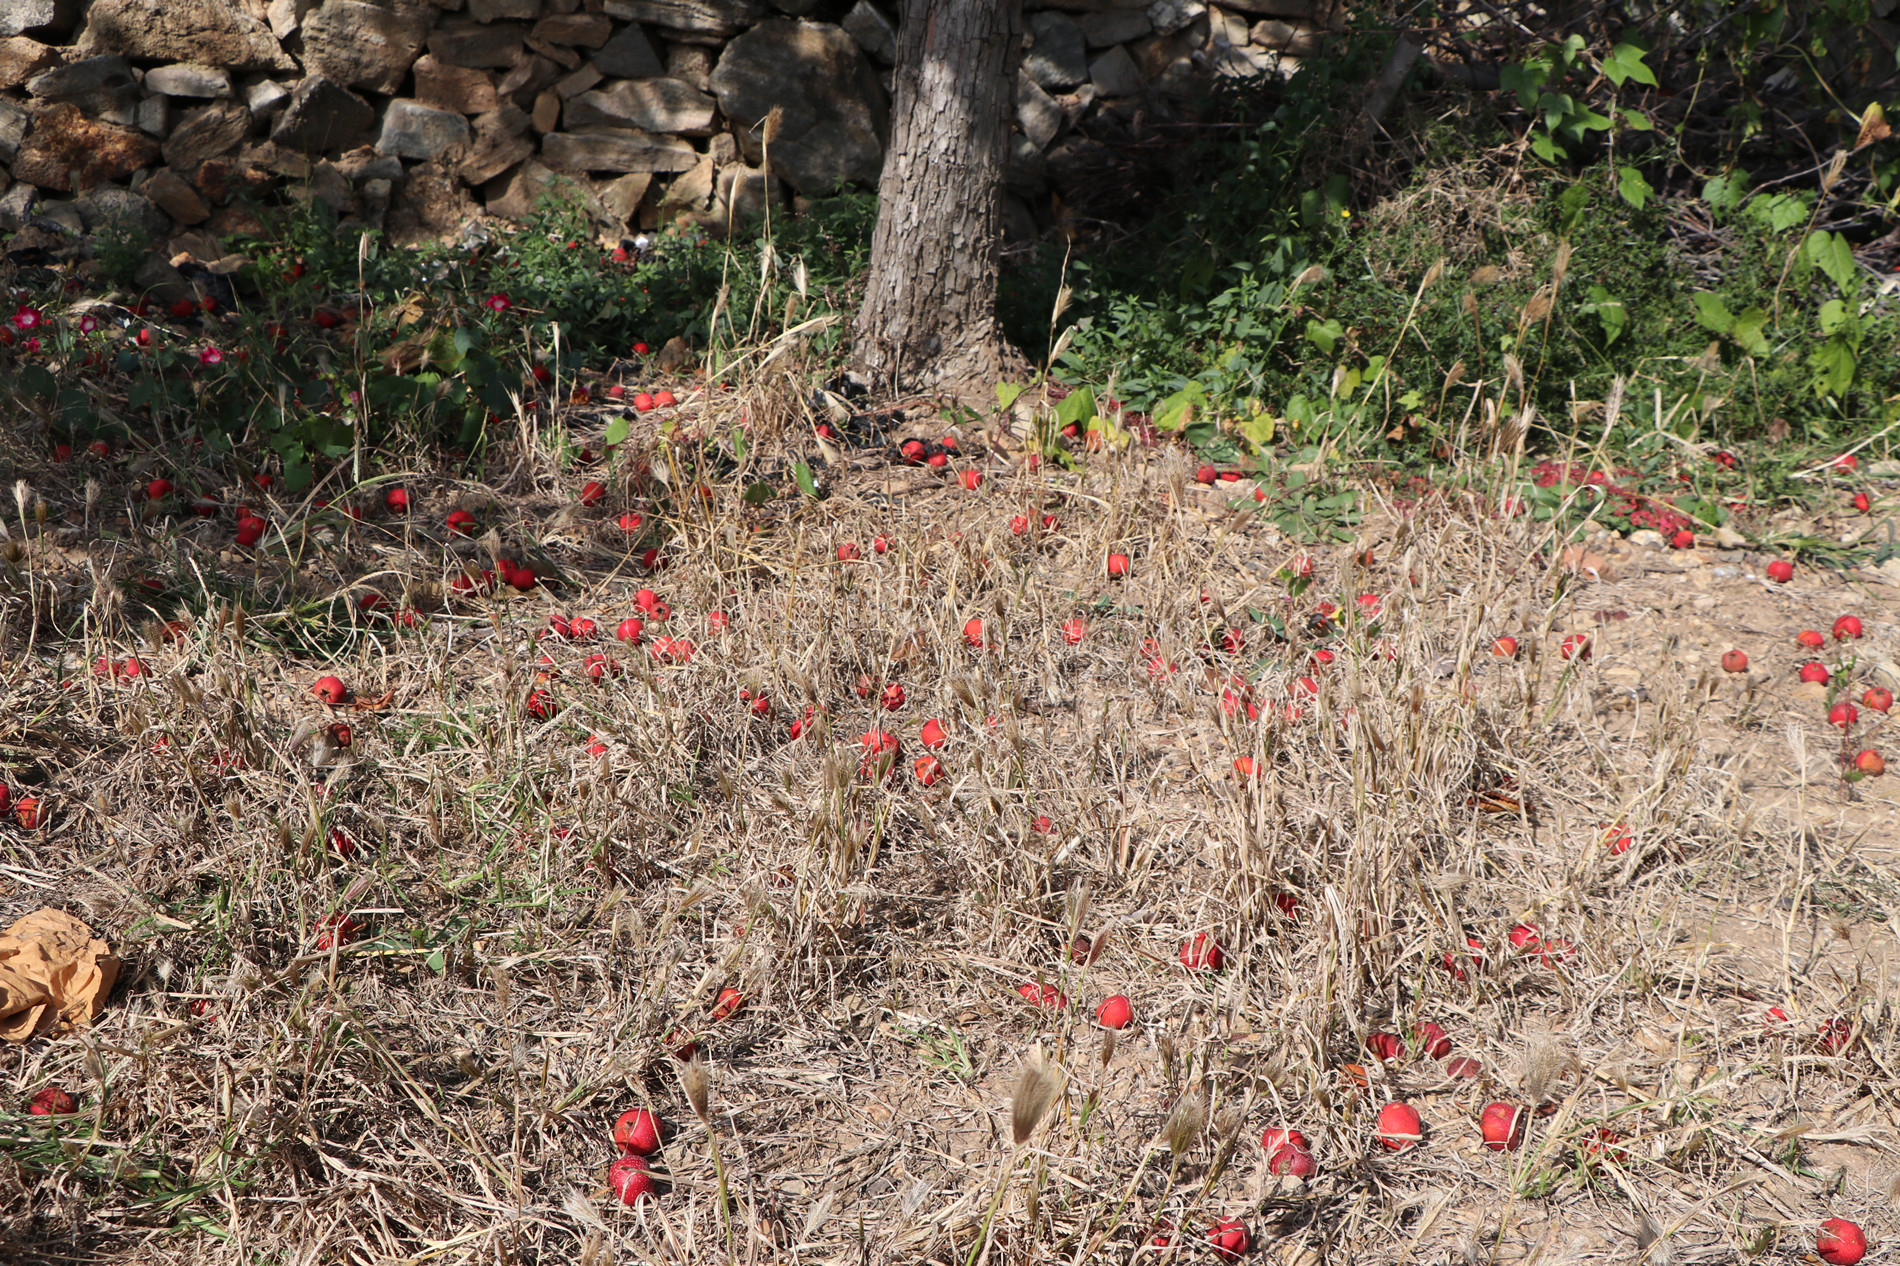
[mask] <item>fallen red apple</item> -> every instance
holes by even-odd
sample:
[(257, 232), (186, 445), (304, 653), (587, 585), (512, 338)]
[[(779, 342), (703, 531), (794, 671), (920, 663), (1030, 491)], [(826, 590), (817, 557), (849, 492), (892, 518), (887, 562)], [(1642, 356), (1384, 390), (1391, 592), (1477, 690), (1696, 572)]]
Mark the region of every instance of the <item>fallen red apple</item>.
[(1494, 656), (1510, 659), (1515, 659), (1519, 652), (1519, 644), (1514, 637), (1506, 635), (1496, 638), (1491, 646)]
[(1693, 531), (1685, 528), (1677, 531), (1670, 539), (1671, 548), (1682, 550), (1694, 548), (1696, 541)]
[(1831, 1266), (1853, 1266), (1864, 1258), (1867, 1246), (1866, 1234), (1856, 1223), (1840, 1218), (1831, 1218), (1822, 1222), (1816, 1238), (1816, 1254)]
[(1486, 1106), (1481, 1115), (1480, 1130), (1486, 1147), (1492, 1150), (1516, 1150), (1523, 1141), (1525, 1114), (1523, 1109), (1510, 1103), (1495, 1102)]
[(906, 704), (906, 692), (901, 684), (893, 682), (886, 686), (880, 696), (880, 705), (886, 710), (894, 711), (899, 710)]
[(1381, 1108), (1378, 1118), (1378, 1140), (1387, 1148), (1394, 1151), (1402, 1151), (1419, 1142), (1422, 1136), (1422, 1124), (1418, 1114), (1410, 1105), (1400, 1102), (1391, 1102)]
[(1445, 1064), (1445, 1072), (1447, 1076), (1460, 1079), (1470, 1079), (1478, 1077), (1482, 1071), (1482, 1064), (1472, 1057), (1458, 1057), (1450, 1060)]
[(1129, 999), (1123, 995), (1114, 995), (1107, 998), (1099, 1005), (1096, 1016), (1098, 1024), (1109, 1029), (1120, 1030), (1126, 1028), (1132, 1021), (1132, 1006)]
[(655, 406), (654, 396), (646, 392), (636, 392), (633, 398), (633, 404), (636, 410), (642, 412), (651, 411)]
[(1293, 1147), (1310, 1151), (1310, 1142), (1300, 1131), (1288, 1128), (1271, 1128), (1262, 1133), (1261, 1147), (1269, 1156), (1284, 1147)]
[(960, 473), (959, 481), (962, 487), (967, 490), (974, 490), (980, 487), (984, 479), (982, 472), (975, 470), (965, 470)]
[(655, 405), (659, 407), (672, 407), (678, 403), (674, 393), (667, 389), (662, 389), (654, 394), (653, 400)]
[(1831, 679), (1831, 675), (1828, 669), (1818, 661), (1811, 661), (1801, 666), (1799, 673), (1799, 680), (1804, 683), (1826, 685)]
[(595, 639), (598, 633), (598, 625), (593, 619), (586, 617), (577, 617), (570, 622), (568, 636), (574, 641), (589, 641)]
[(901, 743), (897, 735), (874, 729), (865, 733), (860, 739), (861, 755), (860, 772), (863, 776), (874, 779), (887, 776), (895, 767), (895, 763), (901, 751)]
[(41, 802), (38, 798), (27, 796), (19, 799), (14, 807), (14, 815), (17, 822), (23, 829), (31, 831), (38, 828), (44, 819)]
[(944, 775), (944, 769), (936, 757), (928, 755), (919, 757), (914, 764), (914, 772), (918, 781), (925, 787), (933, 786)]
[(1831, 726), (1845, 730), (1850, 729), (1858, 719), (1858, 710), (1850, 703), (1844, 701), (1836, 703), (1828, 712), (1828, 722)]
[(1238, 1219), (1221, 1218), (1207, 1234), (1208, 1242), (1213, 1246), (1216, 1256), (1223, 1260), (1231, 1260), (1246, 1254), (1251, 1246), (1250, 1234), (1244, 1223)]
[(1069, 999), (1052, 984), (1040, 984), (1032, 981), (1019, 984), (1017, 991), (1024, 999), (1044, 1009), (1059, 1011), (1066, 1009)]
[(1723, 654), (1720, 662), (1724, 671), (1733, 674), (1746, 672), (1748, 667), (1748, 658), (1746, 654), (1738, 649), (1731, 649)]
[(318, 678), (311, 688), (318, 699), (327, 704), (340, 705), (348, 699), (349, 693), (344, 683), (337, 676), (328, 675)]
[(665, 1123), (658, 1115), (646, 1109), (634, 1109), (622, 1113), (615, 1122), (612, 1133), (614, 1141), (624, 1153), (648, 1157), (660, 1148), (665, 1130)]
[(1317, 1163), (1309, 1151), (1302, 1147), (1284, 1146), (1269, 1153), (1269, 1172), (1275, 1175), (1303, 1178), (1309, 1177), (1317, 1171)]
[(925, 747), (933, 750), (942, 747), (946, 740), (946, 734), (940, 720), (935, 717), (924, 722), (920, 734), (920, 740)]
[(585, 506), (597, 506), (604, 501), (606, 494), (606, 488), (604, 483), (600, 481), (589, 481), (583, 487), (579, 497), (580, 503)]
[(1833, 623), (1831, 631), (1833, 638), (1837, 641), (1858, 640), (1863, 637), (1863, 625), (1859, 618), (1851, 615), (1843, 615)]
[(840, 562), (858, 561), (861, 557), (861, 552), (857, 544), (853, 542), (846, 542), (837, 547), (836, 556)]
[(746, 998), (737, 988), (727, 987), (720, 990), (710, 1014), (710, 1019), (717, 1022), (726, 1020), (742, 1012), (746, 1006)]
[(1862, 705), (1870, 709), (1884, 713), (1890, 712), (1893, 702), (1893, 696), (1890, 690), (1883, 687), (1871, 687), (1864, 692), (1861, 701)]
[(1567, 661), (1572, 659), (1587, 660), (1592, 657), (1592, 641), (1589, 635), (1581, 633), (1572, 633), (1564, 637), (1560, 643), (1559, 652), (1561, 658)]
[(58, 1086), (48, 1086), (33, 1095), (27, 1109), (29, 1114), (38, 1116), (59, 1115), (69, 1115), (76, 1111), (77, 1106), (73, 1097)]
[(1403, 1053), (1403, 1045), (1401, 1039), (1395, 1034), (1383, 1032), (1375, 1032), (1367, 1036), (1365, 1044), (1369, 1052), (1381, 1061), (1399, 1060)]
[(1243, 756), (1235, 759), (1233, 763), (1233, 770), (1238, 777), (1245, 778), (1252, 778), (1256, 772), (1256, 763), (1251, 756)]
[(536, 720), (545, 720), (553, 716), (557, 710), (553, 697), (545, 690), (535, 689), (530, 692), (525, 701), (524, 709), (529, 716)]
[(1855, 494), (1851, 501), (1853, 508), (1860, 513), (1868, 513), (1871, 508), (1871, 500), (1868, 493), (1864, 491)]
[(608, 1185), (618, 1199), (625, 1205), (632, 1206), (653, 1194), (655, 1183), (647, 1162), (637, 1155), (622, 1155), (611, 1164), (608, 1173)]
[(643, 621), (634, 617), (629, 617), (620, 622), (616, 629), (616, 638), (624, 643), (635, 644), (641, 640), (645, 626)]
[(1107, 561), (1107, 574), (1112, 578), (1126, 577), (1131, 569), (1131, 561), (1128, 555), (1121, 553), (1109, 553)]
[(1769, 580), (1775, 583), (1788, 583), (1792, 579), (1794, 568), (1790, 561), (1783, 559), (1776, 559), (1767, 564), (1766, 573)]
[(1809, 629), (1798, 632), (1795, 638), (1797, 645), (1812, 650), (1821, 648), (1825, 643), (1825, 639), (1818, 631)]
[(393, 513), (401, 513), (406, 512), (409, 506), (409, 495), (403, 487), (393, 487), (387, 491), (384, 498), (386, 507)]
[(1212, 972), (1220, 970), (1224, 964), (1224, 949), (1210, 933), (1200, 932), (1182, 944), (1179, 953), (1179, 960), (1183, 966), (1191, 970)]
[(1864, 749), (1855, 756), (1854, 769), (1865, 776), (1879, 776), (1884, 774), (1885, 764), (1881, 753), (1873, 749)]
[(1088, 629), (1087, 622), (1080, 618), (1071, 618), (1063, 623), (1060, 628), (1061, 634), (1066, 643), (1072, 645), (1080, 644), (1086, 636)]
[(1216, 482), (1218, 475), (1215, 467), (1210, 464), (1203, 464), (1197, 469), (1195, 478), (1198, 483), (1205, 485), (1211, 485)]
[(971, 617), (963, 626), (962, 634), (966, 645), (975, 648), (981, 648), (984, 644), (984, 624), (981, 618)]
[(363, 929), (362, 925), (344, 913), (337, 912), (323, 918), (317, 925), (316, 950), (326, 951), (342, 947), (353, 942)]
[(1415, 1045), (1419, 1052), (1425, 1056), (1436, 1059), (1442, 1059), (1448, 1055), (1452, 1048), (1452, 1042), (1441, 1026), (1434, 1022), (1427, 1021), (1419, 1024), (1415, 1032)]
[(630, 511), (622, 514), (616, 522), (618, 527), (625, 531), (630, 533), (639, 531), (643, 525), (643, 516)]
[(146, 491), (148, 499), (152, 501), (159, 501), (170, 495), (174, 490), (174, 486), (171, 481), (162, 477), (153, 478), (148, 484)]

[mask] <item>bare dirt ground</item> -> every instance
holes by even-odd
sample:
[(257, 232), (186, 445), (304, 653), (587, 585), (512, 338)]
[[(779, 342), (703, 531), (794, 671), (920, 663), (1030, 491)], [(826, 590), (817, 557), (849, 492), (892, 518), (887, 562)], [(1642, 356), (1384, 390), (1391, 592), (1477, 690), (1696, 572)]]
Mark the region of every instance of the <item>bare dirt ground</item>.
[[(45, 530), (24, 509), (7, 542), (5, 757), (11, 783), (49, 806), (49, 824), (0, 837), (0, 925), (47, 904), (82, 916), (126, 961), (99, 1021), (0, 1054), (0, 1258), (22, 1261), (413, 1262), (1210, 1262), (1216, 1220), (1243, 1221), (1253, 1257), (1293, 1263), (1803, 1260), (1823, 1217), (1851, 1217), (1880, 1245), (1900, 1235), (1894, 980), (1900, 841), (1892, 776), (1846, 786), (1826, 688), (1798, 684), (1795, 633), (1858, 615), (1865, 636), (1818, 653), (1863, 692), (1900, 660), (1900, 588), (1804, 569), (1786, 586), (1761, 579), (1763, 556), (1586, 543), (1574, 573), (1544, 529), (1455, 500), (1369, 516), (1352, 545), (1302, 546), (1247, 511), (1249, 483), (1197, 487), (1182, 455), (1143, 448), (1031, 473), (967, 439), (944, 469), (835, 464), (823, 499), (740, 505), (746, 475), (672, 465), (664, 487), (613, 466), (606, 505), (576, 510), (577, 473), (536, 446), (490, 494), (440, 478), (411, 478), (408, 518), (298, 517), (256, 555), (232, 548), (228, 523), (89, 521), (79, 484), (44, 478)], [(656, 1198), (625, 1208), (607, 1189), (615, 1115), (645, 1105), (669, 1121)], [(536, 589), (468, 596), (443, 582), (504, 555), (537, 560)], [(1311, 1177), (1272, 1175), (1261, 1133), (1286, 1126), (1311, 1140)], [(668, 566), (650, 575), (631, 559), (622, 511), (663, 524)], [(1487, 1150), (1476, 1123), (1491, 1100), (1526, 1110), (1521, 1147)], [(1375, 1119), (1392, 1099), (1418, 1109), (1422, 1142), (1387, 1151)], [(671, 607), (631, 646), (611, 637), (645, 587)], [(859, 768), (870, 729), (902, 742), (887, 780)], [(598, 621), (598, 641), (538, 640), (552, 613)], [(76, 1096), (74, 1116), (29, 1117), (25, 1100), (52, 1083)], [(710, 1076), (703, 1122), (681, 1087), (688, 1041)], [(1851, 747), (1893, 748), (1887, 717), (1862, 706)], [(1135, 1021), (1110, 1042), (1095, 1009), (1111, 993), (1129, 998)], [(367, 706), (326, 709), (309, 686), (335, 672)], [(424, 616), (413, 629), (356, 605), (370, 589)], [(1190, 970), (1180, 950), (1204, 933), (1222, 947), (1220, 970)], [(453, 507), (477, 510), (491, 534), (460, 540), (441, 525)], [(918, 775), (927, 718), (946, 731), (933, 784)], [(142, 577), (157, 580), (180, 636), (163, 640)], [(141, 659), (137, 678), (93, 675), (98, 655)], [(1451, 1038), (1445, 1059), (1418, 1051), (1425, 1021)], [(1397, 1059), (1367, 1053), (1376, 1033), (1401, 1037)], [(1592, 639), (1588, 660), (1559, 654), (1569, 634)]]

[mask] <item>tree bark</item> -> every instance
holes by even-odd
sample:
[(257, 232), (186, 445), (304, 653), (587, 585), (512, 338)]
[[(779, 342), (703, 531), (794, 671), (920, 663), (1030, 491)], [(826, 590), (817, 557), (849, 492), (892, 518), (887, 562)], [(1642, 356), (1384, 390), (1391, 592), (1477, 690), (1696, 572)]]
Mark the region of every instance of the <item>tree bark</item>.
[(853, 367), (882, 391), (942, 390), (961, 395), (988, 395), (1007, 370), (1010, 357), (996, 313), (1001, 219), (1000, 203), (1023, 30), (1022, 0), (908, 0), (899, 27), (890, 141), (882, 170), (866, 293), (854, 326)]

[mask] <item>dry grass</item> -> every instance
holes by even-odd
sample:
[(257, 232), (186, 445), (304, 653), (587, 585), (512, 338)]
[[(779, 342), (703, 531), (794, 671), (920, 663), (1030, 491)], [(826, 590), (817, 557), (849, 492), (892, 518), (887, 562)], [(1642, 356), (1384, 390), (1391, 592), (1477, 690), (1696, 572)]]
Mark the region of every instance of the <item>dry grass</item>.
[[(1560, 583), (1540, 530), (1452, 504), (1370, 518), (1355, 548), (1308, 551), (1190, 482), (1180, 454), (1142, 449), (1030, 474), (969, 429), (954, 467), (988, 472), (977, 492), (853, 447), (826, 469), (829, 497), (741, 508), (744, 484), (807, 450), (804, 403), (780, 382), (706, 404), (703, 433), (722, 437), (745, 407), (754, 434), (743, 465), (694, 467), (696, 447), (640, 435), (617, 458), (607, 507), (576, 514), (561, 428), (530, 420), (494, 465), (495, 496), (428, 474), (406, 480), (424, 508), (408, 521), (316, 518), (255, 558), (217, 552), (230, 526), (79, 522), (84, 485), (29, 467), (48, 524), (16, 523), (7, 558), (5, 760), (54, 807), (50, 828), (0, 838), (0, 919), (53, 903), (86, 917), (128, 960), (112, 1005), (92, 1030), (4, 1051), (6, 1110), (55, 1081), (82, 1101), (65, 1122), (0, 1114), (0, 1257), (13, 1261), (552, 1262), (1056, 1262), (1208, 1260), (1202, 1233), (1219, 1216), (1246, 1220), (1258, 1254), (1289, 1262), (1793, 1259), (1820, 1217), (1845, 1214), (1892, 1238), (1891, 802), (1875, 782), (1844, 805), (1827, 738), (1768, 651), (1751, 710), (1668, 620), (1674, 580), (1627, 591)], [(595, 617), (608, 635), (643, 583), (659, 589), (697, 653), (673, 666), (631, 648), (535, 642), (551, 611)], [(624, 1209), (606, 1193), (613, 1117), (639, 1105), (670, 1121), (660, 1199)], [(522, 596), (449, 602), (443, 578), (505, 550), (555, 566), (559, 582)], [(329, 720), (307, 687), (323, 671), (388, 706), (350, 714), (349, 755), (318, 768), (292, 740)], [(1364, 1039), (1431, 1020), (1485, 1070), (1472, 1082), (1425, 1058), (1378, 1064)], [(1307, 669), (1315, 600), (1383, 602), (1325, 642), (1340, 654), (1289, 722), (1287, 686)], [(183, 640), (158, 644), (123, 582), (149, 571), (195, 616)], [(1283, 1124), (1310, 1137), (1321, 1169), (1309, 1183), (1269, 1175), (1258, 1133)], [(631, 507), (664, 521), (671, 566), (644, 576), (611, 519)], [(1537, 1109), (1520, 1152), (1477, 1147), (1476, 1116), (1493, 1097)], [(416, 631), (367, 620), (332, 596), (372, 587), (431, 612)], [(1398, 1155), (1377, 1146), (1372, 1119), (1395, 1096), (1419, 1107), (1425, 1143)], [(905, 744), (888, 785), (860, 776), (856, 736), (880, 726)], [(925, 790), (910, 772), (924, 718), (943, 718), (945, 779)], [(1561, 962), (1513, 952), (1505, 935), (1520, 920), (1576, 946)], [(494, 532), (486, 547), (439, 530), (446, 510), (483, 500)], [(1790, 724), (1808, 759), (1787, 796), (1765, 794)], [(1103, 995), (1128, 994), (1137, 1023), (1112, 1041), (1089, 1021)], [(151, 674), (115, 685), (84, 671), (94, 655), (138, 653)], [(1224, 970), (1190, 974), (1176, 950), (1202, 931), (1225, 947)], [(559, 715), (536, 721), (522, 706), (546, 651)], [(1222, 685), (1253, 674), (1259, 719), (1223, 712)], [(344, 912), (365, 928), (348, 947), (317, 948), (320, 921)], [(1839, 1014), (1856, 1026), (1846, 1051), (1819, 1049), (1816, 1025)], [(1559, 660), (1558, 637), (1581, 628), (1597, 638), (1589, 664)], [(1279, 568), (1310, 551), (1317, 584), (1295, 599)], [(856, 693), (861, 675), (908, 693), (895, 713)], [(1896, 628), (1870, 617), (1867, 663), (1895, 654)], [(1590, 1159), (1583, 1145), (1601, 1127), (1621, 1135), (1621, 1159)], [(1026, 1004), (1023, 982), (1060, 988), (1067, 1010)], [(1058, 516), (1049, 534), (1013, 535), (1012, 514)], [(604, 649), (625, 673), (591, 681), (582, 659)], [(707, 1063), (685, 1073), (668, 1052), (691, 1035)], [(1773, 618), (1760, 597), (1733, 620), (1756, 633)], [(1528, 645), (1517, 663), (1486, 651), (1506, 631)], [(1111, 547), (1134, 555), (1131, 579), (1104, 577)], [(1252, 613), (1285, 615), (1292, 643), (1276, 643)], [(1622, 821), (1637, 847), (1614, 855), (1600, 831)], [(1239, 656), (1206, 649), (1222, 627), (1243, 631)], [(786, 736), (811, 703), (829, 710), (805, 738)], [(325, 844), (336, 825), (362, 843), (347, 860)], [(1092, 964), (1067, 952), (1077, 934), (1101, 942)], [(1073, 647), (1056, 630), (1081, 614), (1091, 630)], [(1153, 677), (1144, 640), (1179, 671)], [(707, 484), (711, 504), (660, 495)], [(635, 450), (671, 482), (636, 478)], [(723, 988), (747, 1005), (715, 1021)]]

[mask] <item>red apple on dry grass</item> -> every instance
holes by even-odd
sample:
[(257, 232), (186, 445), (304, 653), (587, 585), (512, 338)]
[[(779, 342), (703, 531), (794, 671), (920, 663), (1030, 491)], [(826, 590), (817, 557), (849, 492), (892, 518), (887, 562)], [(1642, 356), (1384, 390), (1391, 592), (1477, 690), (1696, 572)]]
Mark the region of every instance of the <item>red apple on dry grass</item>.
[(1422, 1125), (1418, 1113), (1410, 1105), (1400, 1102), (1391, 1102), (1381, 1108), (1378, 1118), (1378, 1140), (1389, 1150), (1402, 1151), (1418, 1143), (1422, 1136)]
[(1775, 583), (1784, 584), (1791, 581), (1794, 569), (1790, 561), (1783, 559), (1778, 559), (1770, 562), (1766, 568), (1766, 573), (1769, 580)]
[(1224, 950), (1217, 940), (1208, 932), (1199, 932), (1181, 945), (1179, 959), (1183, 966), (1193, 971), (1215, 972), (1221, 969), (1224, 964)]
[(1522, 1145), (1526, 1113), (1520, 1106), (1502, 1102), (1495, 1102), (1486, 1106), (1480, 1117), (1480, 1131), (1486, 1148), (1493, 1150), (1515, 1150)]
[(666, 1125), (658, 1115), (646, 1109), (633, 1109), (620, 1114), (613, 1128), (613, 1139), (624, 1153), (642, 1156), (652, 1155), (661, 1145)]
[(1865, 1232), (1855, 1223), (1841, 1218), (1830, 1218), (1821, 1223), (1816, 1242), (1816, 1255), (1832, 1266), (1852, 1266), (1862, 1260), (1868, 1247)]
[(1749, 662), (1746, 654), (1738, 649), (1731, 649), (1723, 654), (1720, 662), (1724, 671), (1733, 674), (1743, 673), (1747, 671)]
[(1106, 999), (1099, 1005), (1096, 1015), (1097, 1021), (1102, 1027), (1116, 1030), (1125, 1029), (1132, 1021), (1133, 1015), (1131, 1002), (1125, 995), (1113, 995)]
[(648, 1163), (637, 1155), (622, 1155), (613, 1162), (608, 1171), (608, 1184), (613, 1193), (624, 1205), (633, 1206), (642, 1199), (651, 1197), (655, 1188), (655, 1182)]

